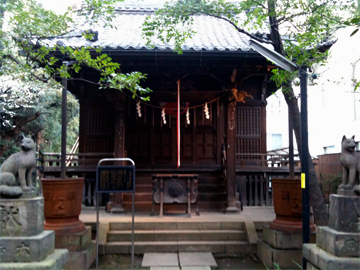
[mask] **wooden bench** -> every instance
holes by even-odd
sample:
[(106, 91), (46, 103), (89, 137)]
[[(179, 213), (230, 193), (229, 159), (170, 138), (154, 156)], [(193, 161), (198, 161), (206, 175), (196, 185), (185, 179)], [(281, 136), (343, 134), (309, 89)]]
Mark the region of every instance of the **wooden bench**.
[(187, 208), (186, 212), (188, 217), (191, 217), (191, 204), (196, 204), (196, 215), (200, 215), (199, 213), (197, 200), (198, 190), (198, 174), (152, 174), (153, 186), (153, 199), (151, 215), (154, 215), (154, 204), (160, 204), (160, 212), (159, 216), (162, 217), (163, 215), (163, 204), (187, 204)]

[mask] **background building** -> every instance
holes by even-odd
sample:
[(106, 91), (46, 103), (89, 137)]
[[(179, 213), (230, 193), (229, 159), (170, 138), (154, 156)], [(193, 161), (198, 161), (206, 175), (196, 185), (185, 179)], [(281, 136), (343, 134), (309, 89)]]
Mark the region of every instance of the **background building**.
[[(330, 48), (330, 57), (325, 65), (314, 67), (312, 71), (317, 78), (313, 79), (309, 75), (308, 92), (309, 140), (310, 154), (313, 156), (332, 153), (339, 153), (341, 150), (341, 140), (344, 135), (350, 137), (354, 135), (358, 145), (356, 150), (360, 150), (360, 87), (355, 92), (354, 89), (360, 79), (360, 51), (358, 45), (360, 41), (360, 35), (356, 34), (350, 38), (353, 28), (342, 28), (337, 31), (335, 35), (337, 42)], [(287, 105), (280, 90), (267, 99), (267, 144), (268, 150), (272, 150), (280, 148), (288, 147), (288, 126)], [(300, 93), (299, 88), (296, 92)]]

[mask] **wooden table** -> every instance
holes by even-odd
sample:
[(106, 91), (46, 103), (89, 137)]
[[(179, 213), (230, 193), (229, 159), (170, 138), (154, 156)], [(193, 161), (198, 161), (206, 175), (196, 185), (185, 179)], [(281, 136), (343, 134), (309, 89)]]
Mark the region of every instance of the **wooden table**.
[(160, 212), (159, 216), (162, 217), (163, 215), (163, 204), (187, 204), (187, 210), (186, 212), (188, 217), (191, 217), (191, 204), (195, 203), (196, 207), (196, 215), (200, 215), (199, 213), (197, 200), (198, 190), (198, 174), (152, 174), (153, 186), (153, 197), (152, 210), (151, 215), (154, 215), (154, 204), (160, 204)]

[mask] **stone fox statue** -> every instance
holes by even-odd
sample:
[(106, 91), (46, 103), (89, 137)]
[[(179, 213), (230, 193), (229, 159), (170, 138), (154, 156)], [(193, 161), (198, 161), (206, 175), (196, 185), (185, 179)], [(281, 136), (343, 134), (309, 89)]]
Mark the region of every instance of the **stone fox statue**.
[(35, 146), (33, 139), (27, 137), (23, 137), (21, 144), (21, 151), (17, 153), (13, 154), (7, 159), (3, 163), (0, 168), (0, 195), (8, 197), (17, 197), (23, 194), (23, 192), (29, 191), (36, 190), (36, 188), (32, 186), (31, 174), (36, 165)]
[(359, 194), (360, 189), (360, 154), (355, 151), (356, 145), (355, 140), (355, 136), (350, 137), (352, 138), (347, 138), (343, 135), (342, 143), (342, 147), (340, 159), (342, 166), (342, 182), (339, 188), (351, 190), (352, 189)]

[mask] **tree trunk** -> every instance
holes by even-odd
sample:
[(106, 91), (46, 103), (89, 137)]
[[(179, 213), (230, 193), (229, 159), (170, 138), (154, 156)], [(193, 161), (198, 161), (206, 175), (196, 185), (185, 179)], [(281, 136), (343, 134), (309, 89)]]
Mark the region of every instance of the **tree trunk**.
[[(324, 200), (317, 177), (313, 163), (310, 157), (308, 166), (309, 170), (310, 201), (310, 205), (313, 207), (315, 222), (318, 225), (324, 226), (328, 224), (328, 216)], [(299, 153), (301, 158), (301, 123), (300, 112), (297, 101), (293, 89), (291, 85), (291, 81), (282, 84), (282, 92), (287, 103), (289, 109), (289, 113), (290, 121), (292, 121), (294, 131)], [(274, 44), (274, 50), (284, 56), (285, 54), (281, 37), (279, 33), (279, 30), (276, 18), (275, 7), (275, 0), (268, 0), (269, 14), (269, 19), (271, 31), (270, 34), (270, 38)], [(307, 150), (309, 157), (309, 149), (305, 149)]]
[[(319, 226), (326, 226), (328, 223), (328, 216), (324, 200), (317, 177), (313, 163), (311, 157), (309, 152), (309, 165), (308, 163), (309, 172), (310, 200), (310, 204), (313, 208), (315, 219), (315, 223)], [(282, 91), (283, 94), (288, 106), (289, 110), (289, 114), (290, 120), (293, 125), (294, 131), (299, 153), (301, 158), (301, 149), (302, 151), (301, 142), (301, 123), (299, 107), (291, 85), (287, 84)], [(307, 148), (307, 153), (309, 151)]]

